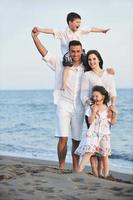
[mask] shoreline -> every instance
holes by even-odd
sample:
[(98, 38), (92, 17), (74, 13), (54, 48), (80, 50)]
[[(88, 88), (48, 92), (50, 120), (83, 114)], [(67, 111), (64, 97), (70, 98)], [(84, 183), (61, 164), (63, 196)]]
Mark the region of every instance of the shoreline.
[(66, 163), (66, 171), (62, 175), (58, 169), (58, 162), (52, 161), (33, 159), (16, 157), (6, 156), (0, 156), (0, 200), (17, 200), (21, 199), (26, 200), (42, 200), (46, 199), (50, 200), (77, 200), (100, 199), (116, 200), (118, 199), (125, 200), (133, 198), (133, 175), (120, 173), (114, 171), (110, 171), (114, 178), (116, 179), (112, 181), (99, 178), (87, 174), (88, 170), (88, 166), (82, 174), (72, 173), (71, 164)]
[[(57, 167), (58, 169), (58, 161), (48, 160), (45, 159), (45, 160), (33, 158), (24, 157), (14, 156), (4, 155), (0, 155), (0, 161), (1, 159), (1, 158), (14, 160), (15, 161), (20, 161), (25, 162), (39, 164), (44, 165), (42, 164), (47, 165), (52, 165)], [(133, 179), (133, 174), (130, 174), (116, 171), (112, 170), (110, 170), (110, 173), (114, 176), (119, 179), (122, 179), (126, 181), (131, 181), (132, 183)], [(72, 167), (72, 163), (67, 163), (66, 161), (66, 169), (69, 169), (69, 171)], [(88, 166), (85, 168), (85, 172), (89, 172), (87, 171), (91, 172), (91, 168), (92, 167)]]

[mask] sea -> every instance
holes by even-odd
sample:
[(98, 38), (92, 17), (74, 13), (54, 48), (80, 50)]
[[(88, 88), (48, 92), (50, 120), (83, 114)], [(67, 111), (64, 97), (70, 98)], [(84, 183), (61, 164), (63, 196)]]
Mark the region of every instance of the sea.
[[(58, 139), (54, 137), (55, 130), (56, 126), (56, 107), (53, 103), (53, 90), (12, 90), (8, 91), (3, 89), (0, 93), (0, 155), (14, 156), (19, 157), (31, 158), (43, 160), (47, 160), (58, 161), (57, 152), (57, 145)], [(117, 105), (119, 113), (119, 117), (117, 122), (111, 129), (111, 142), (112, 154), (110, 158), (110, 169), (114, 171), (130, 174), (133, 174), (133, 89), (118, 89)], [(72, 162), (71, 155), (71, 134), (68, 141), (68, 150), (66, 160), (66, 162), (70, 163)], [(86, 126), (84, 123), (84, 128), (83, 132), (86, 131)]]

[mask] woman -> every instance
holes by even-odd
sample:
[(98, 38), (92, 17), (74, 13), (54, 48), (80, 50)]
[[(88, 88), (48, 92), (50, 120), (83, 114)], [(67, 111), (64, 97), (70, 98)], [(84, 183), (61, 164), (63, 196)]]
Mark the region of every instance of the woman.
[[(109, 107), (110, 110), (113, 110), (115, 106), (116, 100), (116, 89), (115, 85), (114, 76), (106, 71), (108, 70), (103, 70), (103, 60), (100, 54), (97, 50), (91, 50), (87, 52), (86, 56), (85, 67), (85, 71), (82, 82), (81, 93), (81, 98), (82, 102), (86, 108), (87, 111), (87, 107), (90, 106), (91, 102), (90, 99), (92, 92), (92, 88), (96, 85), (102, 86), (108, 91), (111, 101), (111, 103)], [(102, 161), (98, 154), (98, 169), (97, 171), (96, 162), (96, 157), (92, 156), (90, 160), (91, 161), (92, 171), (95, 176), (102, 176), (102, 169), (103, 169), (102, 165)], [(89, 128), (88, 115), (86, 110), (85, 118), (86, 118), (87, 127)]]

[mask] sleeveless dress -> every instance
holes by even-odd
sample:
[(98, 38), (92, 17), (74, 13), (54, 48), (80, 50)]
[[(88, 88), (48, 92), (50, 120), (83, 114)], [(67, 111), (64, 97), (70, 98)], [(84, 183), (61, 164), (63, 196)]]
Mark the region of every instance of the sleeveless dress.
[[(95, 120), (93, 122), (90, 126), (87, 132), (82, 138), (78, 148), (76, 149), (75, 154), (82, 156), (86, 153), (88, 152), (93, 154), (98, 153), (102, 155), (103, 156), (111, 155), (110, 140), (110, 133), (111, 135), (110, 128), (110, 119), (107, 118), (108, 114), (108, 109), (106, 109), (103, 111), (98, 113)], [(90, 109), (87, 112), (89, 116), (91, 113), (91, 109), (89, 108)]]

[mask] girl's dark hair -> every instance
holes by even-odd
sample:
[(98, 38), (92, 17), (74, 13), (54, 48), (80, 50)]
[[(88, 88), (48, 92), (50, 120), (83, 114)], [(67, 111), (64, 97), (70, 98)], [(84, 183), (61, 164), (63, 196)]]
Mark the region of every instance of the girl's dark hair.
[[(97, 86), (97, 85), (92, 88), (92, 93), (95, 92), (100, 92), (102, 96), (103, 95), (105, 97), (103, 103), (103, 104), (107, 105), (107, 104), (110, 100), (109, 94), (106, 89), (102, 86)], [(93, 103), (93, 98), (91, 98), (91, 99)]]
[(68, 14), (67, 17), (67, 23), (69, 26), (69, 21), (71, 21), (71, 22), (76, 19), (81, 19), (81, 16), (78, 14), (74, 12), (72, 12)]
[(89, 55), (94, 54), (96, 55), (99, 61), (99, 65), (102, 70), (103, 68), (103, 60), (100, 54), (97, 50), (89, 50), (86, 55), (86, 56), (84, 60), (85, 71), (89, 71), (92, 70), (89, 64), (88, 63), (88, 59)]

